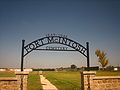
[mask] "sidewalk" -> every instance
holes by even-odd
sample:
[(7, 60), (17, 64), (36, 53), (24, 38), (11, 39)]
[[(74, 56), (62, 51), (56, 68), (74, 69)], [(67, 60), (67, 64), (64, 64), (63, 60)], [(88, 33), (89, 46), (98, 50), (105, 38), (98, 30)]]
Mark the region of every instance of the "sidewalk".
[(39, 72), (40, 76), (41, 82), (43, 89), (44, 90), (58, 90), (55, 86), (48, 81), (42, 74), (42, 71)]

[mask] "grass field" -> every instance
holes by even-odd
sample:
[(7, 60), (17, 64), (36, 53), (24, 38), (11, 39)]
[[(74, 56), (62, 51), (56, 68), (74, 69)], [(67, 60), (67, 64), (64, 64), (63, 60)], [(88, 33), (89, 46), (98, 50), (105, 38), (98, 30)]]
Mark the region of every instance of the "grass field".
[[(44, 72), (44, 76), (52, 83), (60, 90), (81, 90), (80, 85), (81, 87), (80, 82), (80, 72)], [(96, 74), (96, 76), (120, 76), (120, 72), (116, 72), (104, 71), (97, 71)]]
[(15, 73), (14, 72), (6, 71), (5, 72), (3, 71), (1, 72), (0, 73), (0, 77), (15, 77)]
[(42, 87), (40, 81), (39, 73), (34, 71), (35, 72), (31, 72), (28, 77), (28, 90), (42, 90)]
[(80, 90), (80, 73), (78, 72), (45, 72), (43, 73), (46, 78), (60, 90)]
[(120, 76), (120, 72), (108, 71), (97, 71), (96, 74), (96, 76)]

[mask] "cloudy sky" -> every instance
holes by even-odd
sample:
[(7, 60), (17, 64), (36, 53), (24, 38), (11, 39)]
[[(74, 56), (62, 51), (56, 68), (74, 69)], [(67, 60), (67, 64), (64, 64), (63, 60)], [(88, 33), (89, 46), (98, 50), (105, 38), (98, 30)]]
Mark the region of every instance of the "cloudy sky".
[[(0, 0), (0, 68), (20, 68), (21, 50), (21, 43), (22, 39), (25, 39), (25, 45), (26, 45), (34, 40), (38, 39), (45, 36), (46, 34), (50, 34), (53, 33), (67, 35), (67, 37), (78, 42), (84, 46), (86, 45), (86, 41), (90, 43), (90, 66), (95, 66), (99, 65), (95, 52), (96, 49), (99, 49), (107, 53), (107, 57), (109, 58), (109, 65), (114, 65), (116, 66), (120, 64), (120, 1), (118, 0)], [(35, 67), (39, 68), (58, 67), (67, 67), (73, 64), (77, 65), (78, 67), (85, 66), (86, 66), (86, 59), (83, 55), (78, 52), (65, 52), (37, 51), (33, 51), (26, 56), (24, 62), (24, 67), (29, 68)], [(57, 45), (60, 46), (62, 45)]]

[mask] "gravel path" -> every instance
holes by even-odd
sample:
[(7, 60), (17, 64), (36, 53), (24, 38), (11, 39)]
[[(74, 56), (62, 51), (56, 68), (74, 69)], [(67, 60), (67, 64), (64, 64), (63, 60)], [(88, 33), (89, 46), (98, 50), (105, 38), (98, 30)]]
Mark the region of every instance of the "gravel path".
[(41, 85), (42, 83), (43, 90), (59, 90), (52, 84), (43, 76), (41, 71), (38, 73), (40, 73)]

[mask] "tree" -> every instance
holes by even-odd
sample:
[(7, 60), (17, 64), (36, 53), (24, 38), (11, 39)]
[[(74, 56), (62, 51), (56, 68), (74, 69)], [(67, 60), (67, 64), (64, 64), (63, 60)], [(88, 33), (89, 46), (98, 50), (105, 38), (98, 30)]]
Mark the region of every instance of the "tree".
[(107, 66), (109, 60), (108, 60), (106, 56), (107, 54), (105, 52), (98, 49), (95, 51), (95, 55), (96, 54), (98, 58), (98, 63), (99, 61), (101, 65), (103, 70), (104, 70), (105, 66)]
[(114, 66), (113, 66), (109, 65), (111, 66), (107, 66), (105, 70), (109, 71), (113, 71), (114, 70)]
[(72, 64), (71, 67), (71, 69), (76, 69), (78, 67), (76, 65)]

